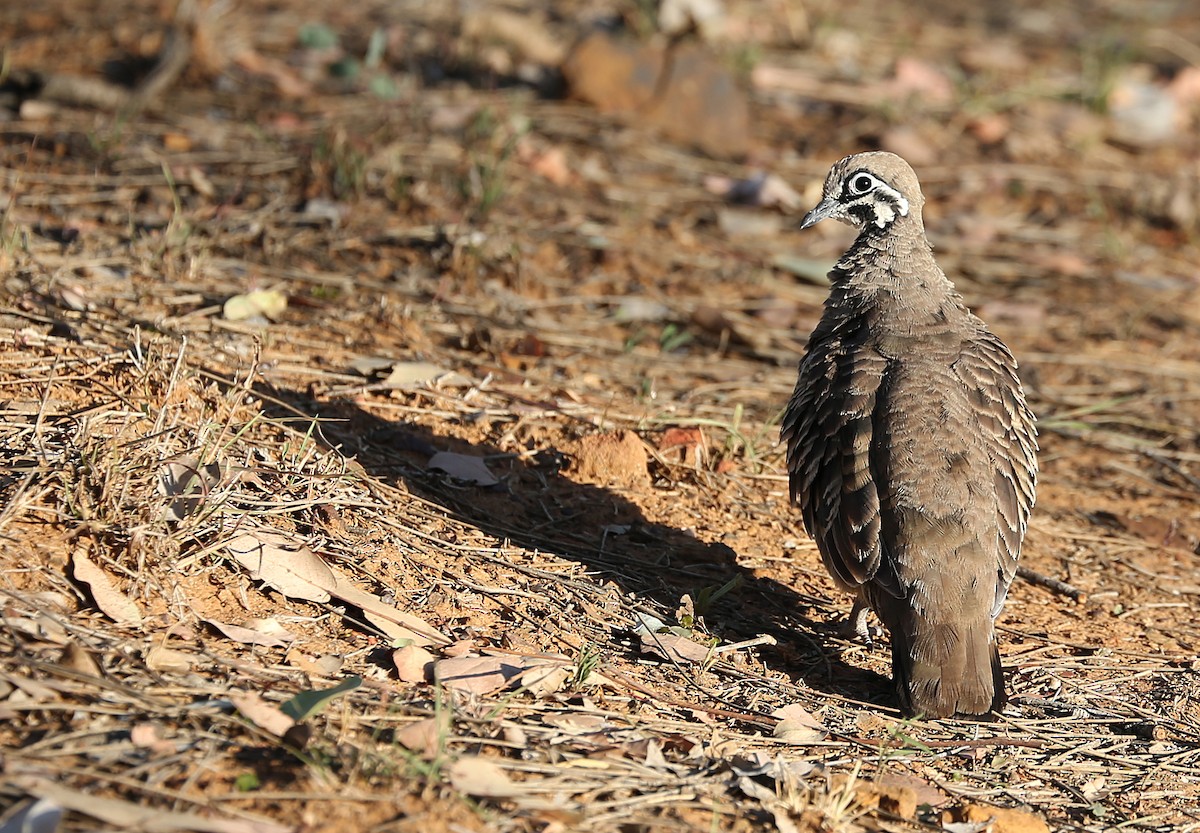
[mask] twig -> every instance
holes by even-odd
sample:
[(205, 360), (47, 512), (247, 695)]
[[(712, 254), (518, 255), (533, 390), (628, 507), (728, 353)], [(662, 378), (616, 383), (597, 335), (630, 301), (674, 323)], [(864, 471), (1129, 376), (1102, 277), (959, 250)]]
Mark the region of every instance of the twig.
[(1078, 603), (1084, 603), (1087, 599), (1086, 593), (1070, 584), (1047, 575), (1036, 572), (1026, 566), (1018, 566), (1017, 576), (1035, 585), (1043, 587), (1053, 592), (1070, 597)]

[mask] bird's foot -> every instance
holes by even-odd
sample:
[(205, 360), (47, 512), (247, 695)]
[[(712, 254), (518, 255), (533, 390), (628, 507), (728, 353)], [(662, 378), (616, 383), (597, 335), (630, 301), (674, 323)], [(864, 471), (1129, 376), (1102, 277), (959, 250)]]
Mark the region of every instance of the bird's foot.
[(866, 602), (861, 599), (856, 599), (852, 610), (847, 619), (843, 624), (842, 628), (847, 638), (857, 639), (869, 647), (874, 646), (874, 638), (868, 620), (870, 609)]

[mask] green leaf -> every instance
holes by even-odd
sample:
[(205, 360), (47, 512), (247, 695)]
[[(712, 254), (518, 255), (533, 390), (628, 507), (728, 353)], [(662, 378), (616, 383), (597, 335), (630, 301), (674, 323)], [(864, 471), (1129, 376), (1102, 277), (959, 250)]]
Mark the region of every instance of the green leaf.
[(235, 788), (240, 792), (249, 792), (259, 789), (261, 785), (258, 776), (253, 772), (246, 772), (238, 776), (235, 781)]
[(303, 26), (298, 33), (298, 40), (302, 47), (313, 49), (328, 49), (338, 46), (338, 35), (330, 28), (320, 23), (310, 23)]
[(358, 676), (351, 676), (333, 688), (322, 690), (310, 690), (301, 692), (281, 705), (279, 710), (298, 723), (318, 714), (335, 699), (360, 687), (362, 683), (362, 678)]

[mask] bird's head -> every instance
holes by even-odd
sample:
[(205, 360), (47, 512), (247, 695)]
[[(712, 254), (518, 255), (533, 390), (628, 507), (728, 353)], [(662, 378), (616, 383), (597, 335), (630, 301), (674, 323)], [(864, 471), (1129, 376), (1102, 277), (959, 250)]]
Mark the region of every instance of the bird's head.
[(884, 230), (903, 218), (911, 218), (919, 227), (924, 199), (914, 171), (904, 159), (889, 152), (869, 152), (849, 156), (834, 164), (825, 181), (822, 201), (803, 218), (800, 228), (805, 229), (825, 219), (836, 219), (863, 230)]

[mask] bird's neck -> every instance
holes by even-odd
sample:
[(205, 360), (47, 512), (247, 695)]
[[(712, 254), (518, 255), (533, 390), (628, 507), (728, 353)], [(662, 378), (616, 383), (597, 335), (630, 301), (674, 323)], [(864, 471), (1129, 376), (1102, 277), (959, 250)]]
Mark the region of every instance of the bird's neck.
[(932, 250), (923, 230), (917, 223), (904, 222), (883, 230), (868, 229), (863, 231), (836, 264), (831, 274), (835, 294), (872, 305), (880, 303), (895, 304), (911, 310), (924, 310), (932, 312), (956, 305), (958, 297), (951, 283), (934, 260)]

